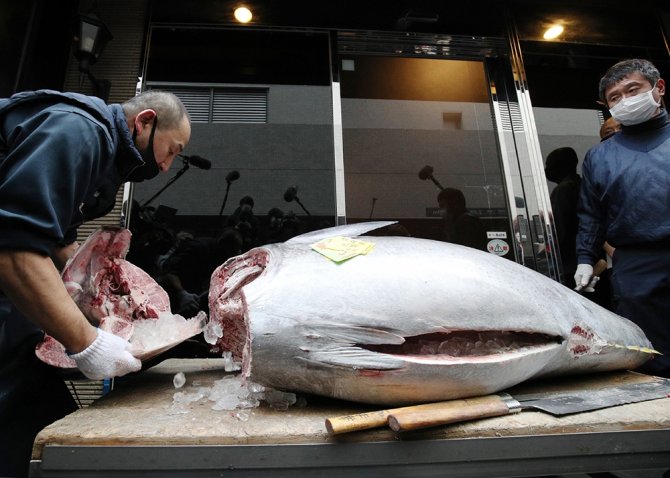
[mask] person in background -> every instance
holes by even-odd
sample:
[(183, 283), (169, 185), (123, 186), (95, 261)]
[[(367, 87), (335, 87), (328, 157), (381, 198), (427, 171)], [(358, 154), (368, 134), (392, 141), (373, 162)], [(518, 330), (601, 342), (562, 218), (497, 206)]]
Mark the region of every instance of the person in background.
[(614, 248), (612, 263), (612, 288), (616, 312), (639, 325), (660, 355), (641, 367), (640, 371), (670, 378), (670, 232), (670, 125), (667, 112), (662, 105), (662, 98), (665, 93), (665, 83), (656, 67), (649, 61), (642, 59), (629, 59), (613, 65), (600, 80), (599, 95), (611, 114), (621, 125), (621, 131), (590, 149), (582, 166), (582, 182), (578, 212), (580, 222), (577, 239), (578, 266), (575, 276), (576, 290), (587, 290), (595, 285), (597, 278), (593, 274), (593, 266), (599, 258), (605, 240)]
[(464, 194), (461, 190), (447, 187), (441, 190), (437, 198), (438, 204), (442, 212), (444, 237), (446, 241), (485, 251), (487, 250), (486, 242), (486, 231), (480, 219), (468, 211)]
[(241, 198), (238, 206), (234, 212), (229, 216), (226, 222), (226, 226), (238, 229), (244, 238), (243, 253), (258, 245), (260, 230), (260, 223), (254, 212), (254, 201), (252, 197), (247, 195)]
[(621, 130), (621, 124), (617, 120), (612, 117), (608, 117), (603, 123), (599, 131), (599, 135), (602, 141), (606, 140), (617, 132)]
[(68, 294), (58, 272), (76, 248), (77, 227), (86, 221), (107, 214), (113, 207), (118, 189), (126, 181), (143, 181), (169, 169), (176, 155), (182, 152), (191, 137), (190, 118), (181, 101), (171, 93), (156, 91), (145, 92), (121, 104), (106, 105), (100, 98), (48, 90), (22, 92), (0, 100), (0, 308), (0, 476), (26, 476), (34, 437), (42, 428), (77, 408), (58, 370), (38, 360), (33, 351), (46, 332), (62, 343), (83, 374), (90, 379), (109, 378), (140, 370), (141, 362), (130, 354), (128, 341), (92, 326)]
[(236, 227), (226, 226), (217, 237), (195, 237), (181, 241), (169, 257), (164, 260), (161, 265), (162, 273), (156, 278), (168, 294), (173, 305), (173, 311), (185, 317), (193, 317), (200, 309), (208, 313), (208, 293), (211, 276), (214, 270), (230, 258), (243, 253), (244, 237)]
[(262, 244), (268, 244), (280, 242), (283, 242), (282, 233), (284, 218), (284, 213), (280, 208), (273, 207), (267, 212), (265, 229), (263, 229)]
[(561, 147), (550, 152), (546, 159), (545, 170), (546, 179), (558, 185), (551, 191), (550, 199), (563, 271), (561, 282), (566, 285), (571, 285), (577, 266), (576, 248), (575, 244), (578, 224), (577, 209), (581, 179), (577, 173), (578, 157), (574, 149), (570, 147)]

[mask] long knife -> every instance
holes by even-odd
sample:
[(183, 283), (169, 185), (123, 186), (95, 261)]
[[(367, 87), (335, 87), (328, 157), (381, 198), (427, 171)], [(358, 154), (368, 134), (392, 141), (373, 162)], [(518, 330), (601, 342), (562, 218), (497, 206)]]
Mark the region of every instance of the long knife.
[(506, 415), (532, 409), (543, 411), (556, 416), (560, 416), (605, 408), (625, 404), (664, 398), (670, 396), (670, 379), (654, 377), (652, 381), (626, 384), (591, 390), (531, 393), (512, 396), (507, 393), (439, 402), (336, 417), (326, 419), (326, 427), (329, 433), (336, 434), (378, 427), (388, 425), (396, 432), (413, 430), (483, 418)]

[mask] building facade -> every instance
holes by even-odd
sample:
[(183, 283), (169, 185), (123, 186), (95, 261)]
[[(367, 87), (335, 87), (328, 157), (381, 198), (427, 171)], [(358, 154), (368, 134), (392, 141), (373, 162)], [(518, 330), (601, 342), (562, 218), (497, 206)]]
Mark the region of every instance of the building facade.
[[(599, 139), (599, 128), (608, 113), (598, 102), (597, 82), (608, 67), (623, 58), (640, 57), (653, 61), (667, 79), (669, 56), (666, 34), (670, 21), (670, 7), (659, 1), (642, 0), (634, 6), (621, 1), (477, 0), (471, 2), (403, 1), (324, 2), (252, 0), (246, 3), (253, 17), (246, 25), (233, 18), (238, 1), (114, 0), (48, 2), (36, 0), (3, 6), (6, 19), (0, 43), (9, 65), (0, 78), (1, 95), (27, 89), (49, 88), (100, 94), (88, 78), (82, 77), (71, 49), (73, 26), (79, 14), (96, 13), (114, 35), (91, 70), (110, 85), (107, 102), (120, 102), (144, 89), (166, 89), (178, 95), (188, 107), (193, 123), (192, 139), (185, 153), (210, 159), (212, 168), (204, 169), (176, 160), (170, 173), (148, 183), (129, 186), (119, 195), (118, 207), (100, 222), (132, 224), (133, 208), (157, 214), (174, 229), (213, 235), (246, 195), (253, 197), (255, 213), (262, 222), (270, 210), (277, 208), (300, 223), (300, 230), (371, 220), (394, 220), (411, 236), (443, 240), (445, 232), (437, 195), (446, 188), (462, 191), (469, 212), (480, 219), (486, 233), (486, 250), (560, 279), (561, 267), (549, 200), (551, 187), (544, 175), (544, 160), (552, 149), (572, 146), (581, 158)], [(564, 30), (556, 39), (544, 39), (545, 30), (559, 24)]]

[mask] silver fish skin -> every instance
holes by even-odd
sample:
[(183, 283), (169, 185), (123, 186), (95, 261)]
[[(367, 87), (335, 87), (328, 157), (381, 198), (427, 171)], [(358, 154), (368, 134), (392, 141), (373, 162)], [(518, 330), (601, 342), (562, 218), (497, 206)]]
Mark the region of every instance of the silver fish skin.
[(263, 246), (228, 260), (213, 273), (210, 288), (210, 327), (217, 323), (224, 331), (214, 350), (231, 351), (235, 360), (242, 363), (242, 374), (257, 383), (283, 390), (315, 394), (371, 404), (396, 405), (436, 401), (494, 393), (527, 380), (550, 375), (586, 373), (635, 368), (652, 357), (651, 343), (636, 324), (599, 306), (552, 279), (509, 260), (477, 250), (443, 242), (406, 237), (364, 236), (359, 239), (375, 244), (370, 253), (336, 264), (310, 248), (311, 243), (334, 236), (356, 237), (392, 222), (372, 222), (330, 228), (298, 236), (284, 243)]

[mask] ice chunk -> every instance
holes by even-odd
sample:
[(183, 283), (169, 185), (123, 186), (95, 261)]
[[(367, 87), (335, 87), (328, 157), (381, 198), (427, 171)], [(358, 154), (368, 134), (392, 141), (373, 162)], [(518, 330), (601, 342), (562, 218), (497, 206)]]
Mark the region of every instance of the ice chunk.
[(227, 394), (222, 396), (221, 396), (211, 408), (214, 410), (235, 410), (239, 403), (239, 399), (237, 395), (231, 394)]
[(241, 367), (239, 363), (234, 362), (232, 355), (232, 352), (225, 351), (221, 354), (224, 359), (224, 371), (228, 372), (237, 371), (241, 369)]
[(190, 319), (186, 319), (180, 315), (167, 312), (162, 312), (157, 319), (134, 320), (133, 325), (133, 333), (129, 340), (131, 344), (131, 352), (137, 357), (142, 359), (151, 357), (153, 351), (160, 351), (165, 350), (201, 332), (205, 326), (206, 314), (201, 311), (194, 317)]
[(288, 392), (283, 392), (278, 390), (270, 389), (265, 392), (264, 401), (272, 408), (276, 410), (286, 410), (292, 405), (296, 403), (297, 399), (296, 394)]
[(173, 396), (173, 403), (190, 404), (188, 403), (196, 402), (204, 398), (209, 394), (206, 388), (200, 388), (193, 392), (186, 392), (184, 391), (180, 392), (176, 392)]
[(203, 335), (206, 342), (210, 344), (216, 344), (217, 340), (223, 336), (223, 330), (221, 324), (213, 321), (210, 321), (205, 327), (203, 331)]
[(250, 413), (246, 411), (240, 411), (235, 414), (235, 417), (239, 420), (244, 422), (248, 421), (249, 417), (250, 417)]
[[(173, 396), (173, 411), (181, 413), (187, 413), (189, 404), (202, 400), (206, 400), (215, 403), (210, 407), (214, 410), (238, 410), (235, 416), (245, 422), (249, 417), (249, 413), (244, 411), (259, 407), (261, 402), (265, 402), (272, 408), (276, 410), (286, 410), (297, 403), (301, 406), (305, 406), (305, 401), (299, 402), (295, 394), (272, 389), (253, 382), (246, 381), (238, 375), (227, 375), (213, 383), (211, 387), (196, 387), (197, 382), (193, 382), (191, 389), (177, 392)], [(175, 388), (179, 382), (183, 386), (185, 382), (185, 376), (180, 371), (174, 378)], [(176, 378), (181, 374), (182, 378)]]
[(186, 381), (185, 374), (182, 372), (178, 372), (173, 378), (173, 383), (175, 388), (179, 388), (183, 387)]

